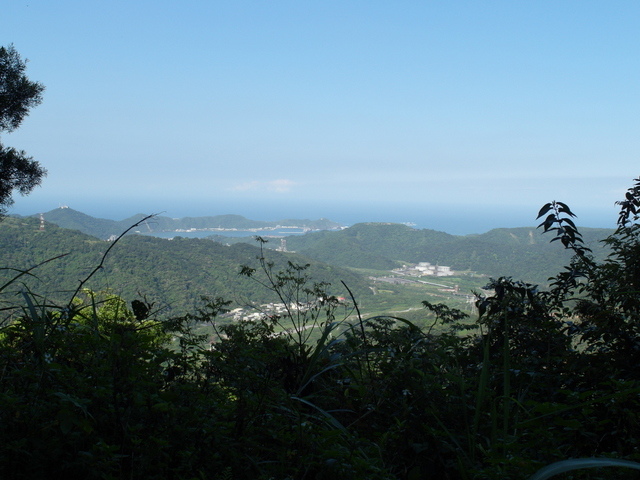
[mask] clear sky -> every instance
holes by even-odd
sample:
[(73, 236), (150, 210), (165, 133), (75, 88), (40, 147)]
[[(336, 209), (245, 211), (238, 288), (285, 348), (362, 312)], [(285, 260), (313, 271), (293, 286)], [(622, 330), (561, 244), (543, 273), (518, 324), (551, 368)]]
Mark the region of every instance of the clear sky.
[(532, 225), (539, 206), (553, 199), (567, 202), (588, 226), (612, 226), (616, 218), (614, 203), (640, 174), (640, 1), (367, 1), (61, 0), (5, 0), (0, 10), (0, 45), (12, 44), (28, 62), (27, 75), (46, 86), (43, 103), (33, 111), (18, 131), (1, 137), (4, 144), (24, 149), (48, 169), (49, 175), (29, 197), (17, 197), (11, 213), (32, 214), (65, 204), (87, 213), (120, 219), (138, 212), (164, 212), (169, 216), (245, 213), (261, 208), (276, 220), (308, 207), (310, 216), (340, 217), (340, 211), (416, 211), (499, 216), (507, 210), (514, 219), (502, 226)]

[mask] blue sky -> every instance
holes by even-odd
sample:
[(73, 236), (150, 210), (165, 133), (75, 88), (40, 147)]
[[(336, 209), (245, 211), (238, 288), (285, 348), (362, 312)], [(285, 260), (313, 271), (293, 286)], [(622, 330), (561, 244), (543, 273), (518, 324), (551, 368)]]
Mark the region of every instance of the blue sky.
[(390, 222), (400, 220), (401, 211), (471, 212), (513, 218), (503, 226), (532, 225), (539, 206), (553, 199), (568, 202), (587, 226), (611, 226), (616, 219), (614, 203), (638, 175), (640, 143), (640, 3), (633, 1), (601, 2), (589, 1), (305, 1), (132, 1), (12, 0), (2, 6), (0, 45), (12, 44), (28, 62), (28, 75), (46, 86), (44, 100), (15, 132), (1, 137), (5, 144), (24, 149), (50, 171), (42, 186), (27, 197), (17, 197), (11, 213), (30, 214), (64, 204), (91, 214), (121, 218), (139, 212), (161, 212), (173, 216), (263, 212), (277, 219), (306, 209), (315, 216), (337, 217), (346, 210), (388, 212)]

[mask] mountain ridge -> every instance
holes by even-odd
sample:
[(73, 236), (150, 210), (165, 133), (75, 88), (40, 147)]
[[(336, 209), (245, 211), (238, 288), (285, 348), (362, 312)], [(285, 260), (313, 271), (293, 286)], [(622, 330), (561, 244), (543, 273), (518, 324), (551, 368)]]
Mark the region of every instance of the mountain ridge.
[[(265, 229), (279, 227), (298, 227), (311, 230), (322, 230), (337, 229), (343, 227), (339, 223), (323, 218), (317, 220), (303, 219), (283, 219), (275, 221), (261, 221), (248, 219), (240, 215), (230, 214), (210, 216), (174, 218), (160, 215), (154, 215), (137, 228), (137, 233), (152, 233), (185, 230), (226, 229), (231, 230), (236, 229), (240, 230)], [(76, 230), (105, 240), (118, 235), (149, 215), (139, 213), (120, 221), (93, 217), (68, 207), (60, 207), (42, 214), (34, 214), (29, 217), (42, 217), (46, 221), (68, 229)]]

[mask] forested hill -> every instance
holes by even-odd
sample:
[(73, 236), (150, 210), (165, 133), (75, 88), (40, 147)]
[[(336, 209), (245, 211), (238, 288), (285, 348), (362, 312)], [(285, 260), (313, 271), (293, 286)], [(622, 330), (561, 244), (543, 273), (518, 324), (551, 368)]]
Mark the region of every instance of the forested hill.
[[(147, 236), (131, 235), (123, 238), (113, 248), (106, 259), (104, 266), (85, 287), (97, 290), (107, 288), (129, 300), (144, 294), (158, 306), (169, 306), (171, 314), (181, 314), (194, 311), (193, 306), (200, 304), (200, 296), (222, 297), (241, 306), (250, 302), (259, 303), (276, 300), (254, 280), (238, 275), (242, 264), (258, 268), (259, 247), (247, 244), (226, 246), (210, 240), (180, 238), (169, 240)], [(67, 301), (70, 294), (99, 263), (103, 255), (112, 243), (72, 230), (64, 229), (48, 223), (44, 231), (40, 231), (38, 218), (18, 218), (8, 217), (0, 221), (0, 267), (0, 285), (17, 272), (8, 269), (26, 269), (61, 254), (68, 255), (38, 267), (29, 275), (21, 278), (30, 289), (51, 299)], [(287, 254), (266, 250), (265, 256), (275, 264), (274, 270), (284, 269), (288, 261), (298, 264), (312, 263), (308, 272), (314, 281), (327, 281), (331, 283), (330, 294), (347, 295), (340, 280), (345, 281), (358, 297), (371, 294), (366, 280), (350, 271), (322, 264), (294, 254)]]
[[(158, 215), (145, 222), (136, 229), (143, 233), (196, 229), (216, 228), (246, 230), (252, 229), (273, 228), (277, 226), (308, 228), (314, 230), (323, 229), (335, 229), (342, 225), (326, 219), (311, 220), (307, 219), (284, 219), (271, 222), (251, 220), (239, 215), (224, 215), (197, 217), (174, 218)], [(117, 236), (142, 219), (147, 215), (138, 214), (126, 219), (118, 221), (96, 218), (70, 208), (64, 207), (55, 209), (43, 214), (45, 221), (53, 223), (63, 228), (76, 230), (103, 239), (108, 239), (113, 235)]]
[[(419, 230), (400, 224), (362, 223), (337, 232), (313, 232), (303, 236), (286, 238), (288, 249), (329, 264), (360, 268), (391, 269), (404, 262), (414, 263), (421, 262), (451, 266), (455, 270), (469, 270), (496, 277), (507, 276), (544, 285), (548, 278), (558, 272), (570, 260), (571, 252), (564, 249), (559, 242), (549, 243), (553, 236), (533, 227), (495, 229), (483, 234), (462, 236), (456, 236), (428, 229)], [(606, 229), (581, 228), (586, 245), (591, 247), (597, 257), (602, 257), (604, 250), (600, 241), (613, 231)]]

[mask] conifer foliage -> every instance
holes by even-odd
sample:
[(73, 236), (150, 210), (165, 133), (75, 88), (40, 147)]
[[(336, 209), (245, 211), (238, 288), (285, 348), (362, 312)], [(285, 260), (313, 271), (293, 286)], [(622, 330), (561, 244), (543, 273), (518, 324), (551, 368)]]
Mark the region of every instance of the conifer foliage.
[[(22, 60), (14, 45), (0, 47), (0, 132), (10, 132), (18, 128), (32, 107), (36, 106), (41, 102), (44, 86), (37, 82), (30, 81), (25, 74), (26, 61)], [(0, 141), (0, 214), (5, 212), (7, 207), (13, 204), (12, 192), (16, 190), (23, 195), (28, 193), (39, 184), (46, 172), (38, 162), (27, 156), (26, 152), (12, 147), (5, 147)]]

